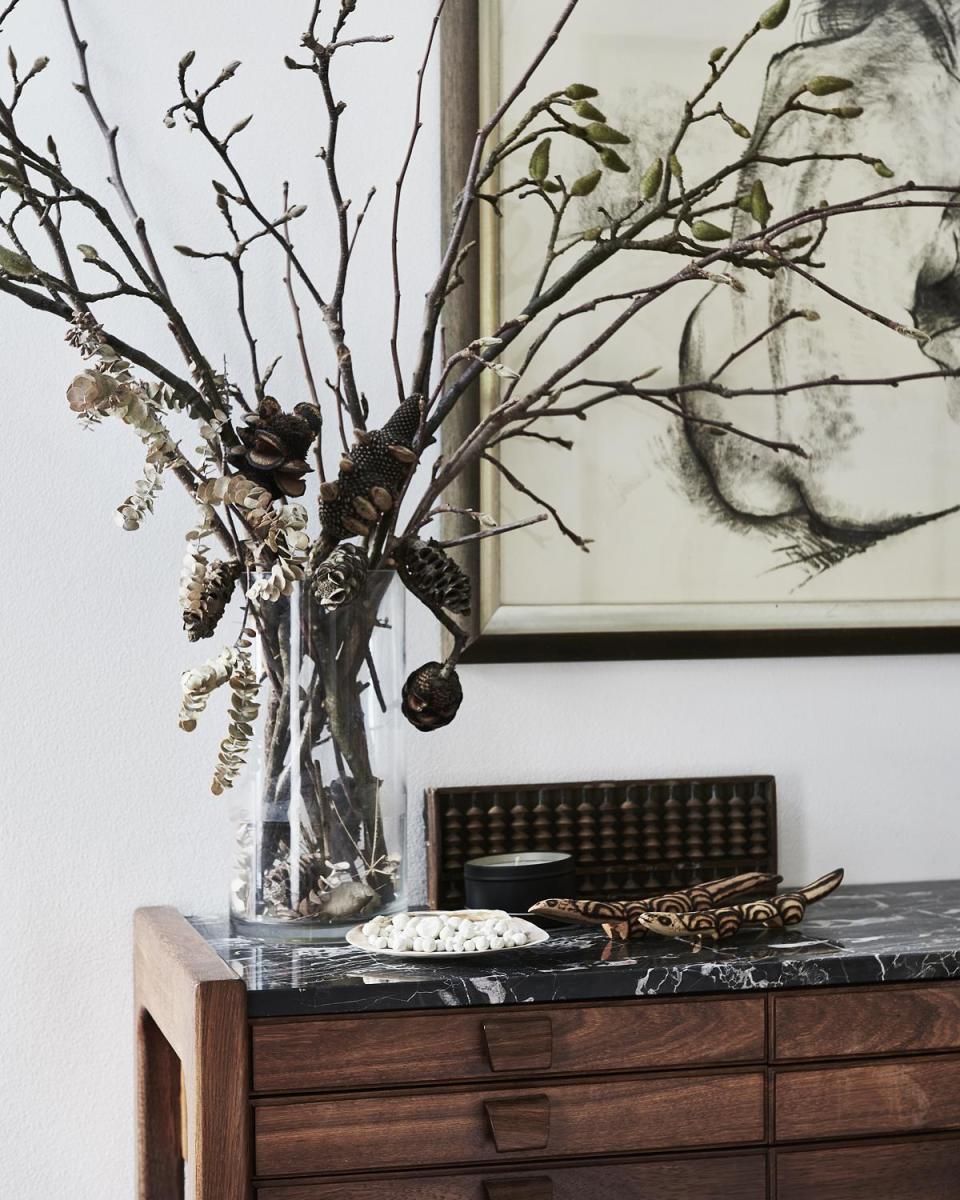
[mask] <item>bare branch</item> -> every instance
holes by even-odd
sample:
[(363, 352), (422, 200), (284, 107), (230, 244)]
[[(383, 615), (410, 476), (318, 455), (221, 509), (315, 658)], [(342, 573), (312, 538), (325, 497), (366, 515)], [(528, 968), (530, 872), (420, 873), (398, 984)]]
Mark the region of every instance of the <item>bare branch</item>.
[(476, 199), (477, 183), (486, 142), (505, 114), (524, 91), (532, 76), (552, 48), (577, 6), (579, 0), (567, 0), (561, 15), (553, 26), (544, 43), (517, 82), (491, 116), (478, 131), (456, 217), (437, 276), (427, 295), (423, 331), (418, 360), (412, 378), (410, 394), (425, 395), (429, 390), (429, 378), (436, 342), (438, 325), (450, 277), (457, 260), (471, 210)]
[(431, 55), (437, 30), (446, 1), (440, 0), (431, 24), (423, 59), (417, 73), (413, 127), (401, 168), (396, 183), (391, 228), (391, 259), (394, 295), (393, 313), (390, 344), (399, 400), (405, 399), (403, 379), (398, 350), (398, 336), (401, 306), (401, 296), (398, 251), (399, 218), (404, 184), (422, 125), (421, 114), (424, 78)]
[(589, 544), (592, 539), (584, 538), (579, 535), (564, 523), (556, 508), (537, 494), (525, 484), (495, 456), (484, 452), (481, 457), (497, 469), (515, 490), (528, 497), (541, 507), (547, 510), (560, 532), (584, 552), (589, 552)]
[(147, 233), (145, 221), (139, 214), (133, 202), (124, 180), (118, 153), (117, 142), (120, 127), (107, 122), (94, 95), (87, 60), (88, 43), (80, 37), (71, 8), (70, 0), (61, 0), (62, 6), (79, 61), (83, 83), (77, 87), (84, 97), (99, 129), (107, 144), (112, 172), (109, 181), (117, 191), (135, 231), (154, 281), (163, 292), (168, 291)]
[(497, 536), (550, 519), (548, 513), (540, 513), (535, 516), (492, 528), (482, 530), (456, 538), (436, 542), (435, 544), (445, 549), (491, 537)]

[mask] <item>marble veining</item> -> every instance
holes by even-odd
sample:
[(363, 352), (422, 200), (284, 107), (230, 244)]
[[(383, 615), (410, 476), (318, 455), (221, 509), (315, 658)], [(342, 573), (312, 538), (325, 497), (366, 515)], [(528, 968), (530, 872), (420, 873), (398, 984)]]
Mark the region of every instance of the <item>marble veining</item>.
[(607, 999), (960, 978), (960, 882), (847, 886), (815, 907), (800, 926), (781, 931), (749, 930), (715, 946), (657, 939), (611, 944), (600, 931), (580, 927), (554, 928), (548, 941), (538, 946), (462, 963), (397, 961), (368, 954), (345, 945), (238, 935), (225, 918), (190, 918), (195, 927), (247, 984), (249, 1014), (256, 1017)]

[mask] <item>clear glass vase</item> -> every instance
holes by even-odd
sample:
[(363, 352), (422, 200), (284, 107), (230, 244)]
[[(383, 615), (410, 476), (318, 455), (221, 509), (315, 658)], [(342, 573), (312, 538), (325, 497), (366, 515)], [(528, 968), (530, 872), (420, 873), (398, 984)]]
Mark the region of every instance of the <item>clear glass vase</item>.
[(404, 587), (392, 571), (370, 573), (358, 598), (331, 613), (323, 610), (306, 584), (296, 585), (292, 596), (255, 603), (252, 614), (257, 633), (256, 668), (262, 681), (259, 719), (247, 771), (237, 785), (237, 849), (231, 908), (234, 924), (297, 934), (340, 936), (344, 929), (376, 913), (403, 908), (403, 864), (406, 806), (401, 697), (404, 674)]

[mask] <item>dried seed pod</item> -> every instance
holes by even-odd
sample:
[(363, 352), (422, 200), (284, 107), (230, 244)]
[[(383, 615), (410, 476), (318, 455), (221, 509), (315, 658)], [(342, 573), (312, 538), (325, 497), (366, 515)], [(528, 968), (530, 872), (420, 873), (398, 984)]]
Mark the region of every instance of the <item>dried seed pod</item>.
[(184, 607), (183, 616), (184, 628), (191, 643), (212, 636), (232, 596), (241, 572), (241, 565), (236, 559), (225, 561), (218, 560), (206, 565), (198, 593), (189, 608)]
[(428, 662), (410, 674), (402, 689), (402, 711), (409, 722), (422, 732), (428, 732), (448, 725), (455, 717), (463, 698), (462, 688), (455, 668), (436, 662)]
[(256, 412), (246, 417), (246, 425), (237, 431), (242, 445), (230, 449), (229, 456), (245, 474), (259, 483), (276, 498), (303, 495), (306, 489), (303, 476), (310, 471), (306, 455), (320, 428), (322, 421), (320, 410), (309, 404), (298, 404), (293, 413), (284, 413), (274, 399), (266, 397)]
[(320, 517), (324, 538), (333, 544), (353, 535), (365, 536), (374, 527), (382, 512), (390, 511), (395, 503), (412, 464), (418, 460), (412, 446), (420, 426), (421, 412), (419, 397), (410, 397), (399, 406), (382, 429), (359, 432), (353, 445), (341, 461), (338, 479), (320, 486)]
[(327, 611), (338, 609), (356, 599), (363, 590), (368, 571), (368, 560), (362, 549), (351, 542), (340, 545), (321, 561), (311, 562), (309, 570), (310, 585), (318, 603)]
[(452, 558), (433, 541), (425, 542), (412, 537), (399, 545), (394, 553), (400, 576), (406, 586), (416, 595), (430, 605), (459, 614), (469, 614), (471, 601), (471, 586), (469, 578)]

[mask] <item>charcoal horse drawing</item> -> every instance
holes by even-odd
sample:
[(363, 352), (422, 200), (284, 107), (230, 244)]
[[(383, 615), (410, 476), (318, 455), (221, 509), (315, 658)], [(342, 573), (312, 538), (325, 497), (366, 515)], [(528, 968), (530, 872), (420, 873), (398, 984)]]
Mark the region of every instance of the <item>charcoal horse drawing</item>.
[[(850, 557), (958, 511), (960, 498), (960, 380), (942, 378), (893, 388), (826, 386), (788, 396), (725, 397), (692, 392), (685, 401), (691, 414), (736, 422), (766, 436), (800, 443), (810, 454), (806, 461), (730, 437), (716, 437), (690, 422), (677, 438), (685, 471), (718, 520), (769, 535), (772, 569), (791, 568), (794, 588)], [(751, 335), (793, 309), (816, 310), (820, 321), (794, 320), (745, 355), (722, 378), (727, 387), (773, 389), (790, 379), (875, 378), (960, 366), (960, 222), (957, 210), (884, 211), (859, 221), (833, 221), (823, 240), (827, 271), (810, 271), (896, 321), (923, 331), (927, 340), (911, 340), (867, 321), (794, 272), (781, 271), (769, 289), (747, 285), (742, 297), (718, 286), (699, 303), (687, 322), (680, 363), (681, 380), (702, 380)], [(801, 10), (795, 43), (771, 58), (756, 127), (811, 75), (834, 74), (856, 81), (847, 96), (865, 111), (857, 120), (804, 121), (801, 114), (776, 124), (761, 148), (765, 156), (858, 151), (888, 163), (896, 181), (924, 182), (960, 171), (960, 0), (810, 0)], [(740, 180), (740, 194), (762, 177), (776, 213), (875, 191), (861, 164), (826, 157), (782, 170), (760, 163)], [(734, 234), (748, 233), (750, 218), (738, 212)]]

